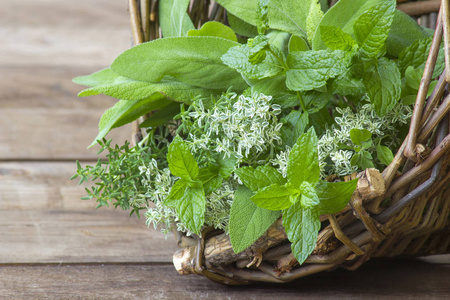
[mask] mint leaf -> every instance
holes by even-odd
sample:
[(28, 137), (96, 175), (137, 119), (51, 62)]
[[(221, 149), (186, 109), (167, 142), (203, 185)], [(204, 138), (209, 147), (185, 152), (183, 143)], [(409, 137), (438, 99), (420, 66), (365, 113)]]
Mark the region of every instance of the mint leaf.
[(350, 71), (341, 74), (338, 78), (334, 79), (331, 85), (331, 88), (334, 94), (350, 95), (357, 96), (362, 96), (365, 92), (365, 88), (362, 79), (353, 77)]
[(205, 215), (206, 201), (205, 197), (205, 193), (199, 181), (200, 187), (197, 186), (193, 187), (187, 186), (183, 195), (174, 205), (181, 222), (185, 224), (187, 228), (198, 235), (204, 223)]
[(301, 37), (297, 35), (291, 35), (288, 46), (288, 52), (290, 53), (298, 51), (306, 51), (310, 50), (310, 49), (307, 42)]
[(229, 233), (231, 244), (235, 253), (238, 253), (244, 250), (248, 247), (252, 245), (254, 241), (258, 239), (280, 216), (280, 211), (271, 211), (259, 207), (250, 200), (253, 193), (248, 189), (240, 185), (236, 190), (230, 212)]
[(190, 0), (166, 0), (160, 2), (158, 6), (159, 8), (159, 22), (161, 29), (163, 37), (177, 37), (184, 36), (190, 30), (195, 28), (187, 12)]
[(353, 144), (358, 145), (362, 145), (364, 141), (365, 142), (369, 140), (371, 138), (372, 134), (371, 132), (365, 129), (352, 128), (349, 133), (350, 135), (351, 141), (352, 139)]
[(230, 49), (240, 44), (223, 38), (199, 36), (200, 37), (179, 37), (158, 39), (134, 47), (124, 52), (118, 56), (111, 66), (112, 70), (122, 76), (141, 81), (154, 82), (159, 82), (166, 76), (170, 76), (174, 79), (191, 85), (209, 89), (219, 89), (226, 90), (231, 86), (237, 90), (241, 90), (246, 89), (247, 85), (240, 75), (234, 70), (224, 65), (219, 58)]
[(283, 142), (287, 145), (291, 147), (296, 143), (301, 134), (303, 134), (309, 122), (308, 113), (306, 112), (302, 112), (295, 110), (291, 110), (289, 114), (286, 117), (282, 119), (283, 125), (280, 130)]
[(276, 211), (289, 208), (292, 204), (298, 200), (298, 196), (300, 195), (299, 190), (294, 188), (289, 185), (285, 185), (281, 186), (277, 184), (274, 184), (258, 190), (255, 195), (251, 196), (251, 200), (259, 207), (271, 210)]
[(346, 182), (335, 182), (319, 181), (316, 187), (316, 192), (318, 196), (319, 200), (319, 204), (317, 208), (320, 214), (331, 214), (336, 213), (340, 211), (346, 206), (349, 201), (351, 196), (356, 189), (358, 180), (356, 179)]
[(198, 165), (188, 147), (185, 143), (180, 136), (176, 136), (170, 144), (168, 150), (167, 159), (171, 173), (176, 176), (186, 179), (191, 180), (195, 179), (199, 175), (199, 170)]
[(286, 210), (283, 211), (282, 215), (283, 227), (285, 228), (288, 239), (291, 241), (291, 248), (294, 255), (300, 265), (304, 262), (314, 249), (316, 244), (321, 223), (320, 222), (318, 211), (313, 209), (303, 209), (300, 203), (296, 203)]
[(286, 179), (274, 168), (268, 165), (263, 165), (265, 166), (260, 166), (255, 169), (251, 167), (243, 167), (235, 170), (235, 172), (239, 177), (246, 187), (255, 192), (260, 190), (273, 184), (282, 185), (286, 184)]
[(122, 100), (118, 101), (115, 105), (104, 112), (99, 121), (99, 132), (97, 136), (89, 147), (96, 145), (96, 141), (104, 138), (111, 129), (119, 127), (129, 123), (150, 112), (157, 109), (163, 108), (172, 103), (160, 94), (160, 93), (156, 93), (146, 99), (128, 101)]
[(305, 181), (314, 184), (319, 180), (320, 172), (318, 158), (318, 153), (317, 144), (318, 140), (313, 128), (310, 128), (307, 132), (301, 135), (291, 150), (287, 168), (287, 176), (289, 181), (293, 186), (298, 187)]
[(169, 206), (174, 207), (179, 200), (184, 196), (186, 189), (188, 186), (188, 180), (182, 178), (178, 180), (177, 180), (173, 186), (172, 186), (168, 197), (165, 199), (164, 204), (165, 205)]
[(257, 26), (258, 32), (260, 35), (265, 33), (265, 31), (269, 28), (268, 21), (268, 4), (271, 0), (259, 0), (258, 2), (257, 17)]
[(380, 58), (378, 62), (378, 66), (373, 66), (364, 74), (363, 81), (365, 87), (371, 103), (373, 104), (375, 111), (379, 116), (384, 116), (387, 112), (393, 108), (400, 98), (401, 94), (401, 82), (400, 73), (395, 63), (385, 58)]
[(382, 163), (387, 166), (391, 163), (394, 158), (394, 156), (392, 152), (388, 147), (378, 144), (376, 147), (377, 157), (381, 163)]
[(215, 21), (210, 21), (203, 24), (201, 28), (197, 30), (195, 29), (189, 30), (187, 34), (189, 36), (211, 36), (224, 38), (233, 41), (237, 42), (237, 38), (236, 35), (233, 30), (229, 27), (219, 22)]
[(219, 188), (222, 184), (222, 179), (223, 178), (218, 175), (218, 170), (214, 170), (213, 168), (203, 168), (199, 170), (198, 180), (200, 180), (201, 181), (206, 195), (210, 194)]
[(301, 197), (300, 201), (302, 208), (307, 209), (312, 208), (318, 205), (319, 203), (319, 199), (314, 187), (311, 183), (305, 181), (300, 185), (299, 189), (301, 193)]
[(385, 1), (384, 3), (375, 6), (370, 9), (359, 17), (354, 24), (354, 32), (357, 43), (358, 41), (360, 57), (364, 60), (369, 60), (378, 56), (385, 46), (385, 42), (387, 38), (394, 16), (395, 7), (396, 3), (393, 1)]
[(340, 50), (330, 51), (321, 50), (319, 51), (309, 51), (293, 52), (288, 55), (287, 61), (289, 68), (286, 73), (286, 85), (290, 90), (299, 91), (307, 91), (319, 88), (325, 84), (328, 79), (333, 78), (343, 73), (346, 69), (345, 52)]
[(320, 30), (321, 38), (324, 44), (329, 48), (333, 50), (342, 50), (348, 52), (352, 51), (355, 46), (357, 45), (355, 40), (352, 37), (352, 36), (342, 30), (341, 28), (334, 26), (321, 25)]
[(314, 36), (314, 34), (324, 14), (322, 10), (321, 9), (321, 4), (316, 1), (311, 1), (310, 7), (309, 8), (309, 12), (307, 16), (306, 23), (306, 29), (308, 42), (311, 43)]
[(229, 177), (235, 169), (236, 168), (237, 158), (232, 156), (233, 157), (227, 157), (223, 156), (225, 157), (220, 157), (216, 159), (216, 161), (219, 165), (219, 174), (222, 178), (226, 179), (230, 178)]

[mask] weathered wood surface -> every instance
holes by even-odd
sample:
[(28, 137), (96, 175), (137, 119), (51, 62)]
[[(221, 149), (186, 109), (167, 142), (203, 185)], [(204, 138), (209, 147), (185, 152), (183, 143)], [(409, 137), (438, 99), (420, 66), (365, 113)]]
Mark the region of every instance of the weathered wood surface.
[[(349, 298), (445, 299), (450, 297), (450, 282), (449, 256), (432, 257), (433, 263), (426, 263), (418, 260), (369, 262), (356, 272), (341, 270), (315, 275), (287, 285), (261, 285), (233, 288), (218, 285), (198, 276), (182, 276), (177, 274), (171, 262), (173, 252), (177, 249), (173, 239), (165, 240), (163, 235), (145, 225), (143, 219), (129, 218), (127, 213), (106, 208), (95, 210), (95, 201), (80, 201), (84, 189), (68, 179), (75, 171), (75, 160), (96, 160), (96, 149), (85, 149), (97, 133), (97, 123), (101, 113), (113, 103), (113, 99), (100, 96), (82, 99), (75, 97), (82, 88), (70, 82), (73, 77), (90, 73), (108, 66), (117, 55), (131, 45), (128, 14), (125, 0), (87, 0), (71, 1), (49, 0), (22, 0), (18, 1), (3, 1), (0, 6), (0, 164), (0, 299), (271, 299), (322, 298), (326, 299)], [(129, 138), (130, 127), (114, 130), (111, 135), (118, 143)]]
[(418, 261), (375, 261), (369, 262), (356, 272), (339, 269), (318, 275), (303, 278), (295, 282), (281, 285), (263, 284), (238, 287), (226, 287), (196, 276), (179, 276), (170, 264), (106, 265), (46, 265), (24, 266), (4, 266), (0, 268), (0, 295), (5, 299), (167, 299), (256, 299), (376, 299), (448, 299), (450, 264), (431, 264)]

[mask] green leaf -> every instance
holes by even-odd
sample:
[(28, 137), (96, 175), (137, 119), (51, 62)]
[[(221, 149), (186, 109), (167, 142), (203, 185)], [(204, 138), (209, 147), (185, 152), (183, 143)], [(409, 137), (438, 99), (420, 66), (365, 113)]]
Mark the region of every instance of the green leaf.
[(306, 51), (310, 50), (310, 48), (305, 40), (305, 39), (300, 36), (296, 35), (291, 35), (288, 46), (289, 53), (295, 52), (298, 51)]
[(72, 81), (77, 84), (92, 87), (110, 84), (114, 84), (118, 78), (120, 76), (114, 72), (109, 68), (107, 68), (96, 72), (89, 75), (81, 76), (74, 78)]
[(305, 261), (315, 248), (321, 223), (320, 222), (318, 210), (310, 209), (302, 209), (301, 204), (300, 203), (296, 203), (282, 213), (283, 228), (284, 226), (288, 238), (291, 242), (291, 248), (294, 255), (300, 265)]
[(223, 156), (216, 159), (216, 161), (219, 165), (219, 174), (222, 178), (226, 179), (230, 178), (229, 177), (235, 170), (238, 159), (237, 158), (233, 156), (231, 157), (227, 157)]
[(375, 111), (379, 116), (383, 116), (394, 107), (400, 98), (401, 94), (401, 82), (400, 73), (395, 63), (385, 58), (381, 58), (378, 62), (378, 66), (373, 66), (364, 74), (363, 81), (365, 87), (371, 103), (373, 104)]
[[(269, 27), (275, 29), (276, 29), (306, 37), (306, 21), (309, 10), (304, 8), (309, 8), (313, 0), (272, 0), (269, 2), (268, 15)], [(250, 24), (254, 25), (258, 25), (258, 15), (255, 13), (258, 9), (259, 0), (248, 0), (244, 1), (238, 0), (218, 0), (216, 2), (223, 6), (229, 12)]]
[(159, 3), (159, 22), (161, 29), (163, 37), (180, 37), (185, 35), (190, 30), (195, 28), (187, 12), (190, 0), (164, 0)]
[(292, 205), (297, 201), (300, 194), (299, 190), (288, 185), (281, 186), (277, 184), (273, 184), (258, 190), (250, 199), (258, 206), (265, 209), (276, 211), (286, 209)]
[(280, 94), (287, 90), (286, 84), (285, 83), (286, 77), (282, 75), (278, 75), (270, 78), (265, 78), (260, 80), (256, 80), (252, 86), (252, 92), (257, 93), (261, 93), (265, 95), (270, 95), (274, 96), (273, 101), (278, 104), (280, 99)]
[(396, 2), (392, 1), (387, 1), (373, 7), (359, 17), (354, 24), (354, 34), (359, 46), (359, 51), (360, 57), (364, 60), (369, 60), (375, 57), (379, 56), (380, 52), (384, 49), (386, 40), (393, 20)]
[(287, 176), (289, 181), (293, 186), (298, 187), (305, 181), (314, 184), (319, 180), (320, 172), (318, 158), (318, 149), (317, 147), (318, 139), (312, 127), (307, 132), (301, 135), (291, 150), (287, 168)]
[(178, 216), (181, 222), (185, 224), (187, 228), (198, 235), (199, 235), (201, 229), (204, 224), (206, 204), (205, 193), (203, 187), (193, 187), (187, 186), (183, 195), (174, 205)]
[(419, 89), (420, 83), (422, 78), (423, 70), (419, 69), (415, 70), (413, 66), (410, 66), (406, 69), (405, 74), (405, 81), (406, 85), (416, 91)]
[(320, 214), (331, 214), (336, 213), (340, 211), (346, 206), (349, 201), (351, 196), (356, 189), (358, 180), (356, 179), (346, 182), (335, 182), (319, 181), (316, 187), (316, 192), (318, 196), (319, 200), (318, 210)]
[(157, 111), (149, 117), (143, 122), (138, 126), (141, 128), (146, 128), (150, 127), (155, 128), (168, 123), (171, 120), (180, 112), (180, 104), (178, 103), (171, 103)]
[[(222, 57), (222, 62), (229, 67), (235, 69), (244, 76), (250, 79), (261, 79), (269, 77), (273, 77), (283, 72), (284, 69), (277, 59), (272, 53), (265, 51), (264, 48), (268, 47), (268, 40), (263, 36), (257, 36), (253, 41), (252, 48), (248, 45), (242, 45), (229, 49)], [(255, 60), (261, 58), (257, 61)]]
[(326, 45), (324, 43), (321, 38), (321, 29), (323, 25), (330, 26), (335, 26), (341, 28), (345, 32), (351, 36), (354, 36), (353, 26), (358, 18), (365, 12), (372, 7), (377, 4), (385, 2), (385, 0), (340, 0), (326, 12), (319, 25), (318, 31), (316, 30), (312, 43), (312, 50), (319, 50), (326, 49)]
[(319, 3), (315, 1), (311, 1), (310, 7), (309, 8), (309, 12), (307, 16), (306, 23), (307, 38), (309, 43), (311, 44), (316, 30), (324, 14)]
[(197, 30), (195, 29), (189, 30), (188, 34), (186, 35), (191, 36), (208, 36), (225, 38), (226, 39), (237, 42), (237, 38), (236, 35), (233, 30), (229, 27), (219, 22), (215, 21), (210, 21), (203, 24), (201, 28)]
[(191, 180), (195, 179), (199, 175), (199, 170), (198, 165), (193, 156), (189, 148), (180, 136), (176, 136), (170, 144), (168, 150), (167, 159), (171, 173), (176, 176), (186, 179)]
[(371, 138), (372, 134), (371, 132), (365, 129), (352, 128), (349, 133), (350, 135), (351, 141), (352, 139), (353, 144), (358, 145), (362, 145), (364, 141), (365, 142), (369, 140)]
[(181, 178), (181, 179), (177, 180), (173, 186), (171, 187), (169, 195), (164, 201), (164, 205), (174, 207), (179, 200), (184, 196), (186, 189), (188, 186), (188, 180)]
[(257, 24), (258, 33), (260, 34), (264, 34), (267, 29), (269, 28), (268, 21), (268, 4), (270, 0), (260, 0), (258, 1), (257, 18)]
[(301, 91), (313, 90), (324, 85), (328, 79), (333, 78), (343, 73), (346, 69), (345, 52), (339, 50), (331, 51), (319, 50), (321, 51), (309, 51), (293, 52), (288, 55), (287, 62), (290, 69), (286, 73), (286, 85), (290, 90)]
[(206, 195), (208, 195), (219, 188), (222, 184), (222, 177), (219, 176), (218, 171), (219, 170), (214, 170), (211, 168), (203, 168), (199, 170), (199, 172), (198, 179), (202, 182), (205, 192)]
[(394, 158), (394, 156), (392, 152), (388, 147), (378, 144), (376, 147), (377, 157), (381, 163), (382, 163), (387, 166), (391, 163)]
[[(422, 39), (416, 41), (402, 51), (398, 56), (397, 64), (402, 75), (404, 75), (409, 66), (415, 69), (419, 69), (423, 70), (431, 47), (432, 39), (430, 36), (430, 38)], [(435, 69), (432, 76), (435, 77), (439, 76), (442, 72), (445, 66), (444, 59), (444, 52), (441, 48), (437, 58)]]
[(353, 72), (349, 71), (340, 75), (339, 77), (335, 78), (331, 84), (331, 88), (334, 94), (348, 95), (357, 96), (361, 96), (365, 94), (365, 88), (361, 78), (355, 78), (351, 73)]
[(242, 167), (235, 170), (235, 172), (246, 187), (255, 192), (269, 186), (273, 184), (283, 185), (286, 183), (286, 179), (274, 168), (268, 165), (263, 165), (265, 166), (260, 166), (255, 169), (251, 167)]
[(250, 24), (237, 17), (228, 11), (227, 12), (228, 22), (233, 31), (237, 34), (247, 37), (255, 37), (258, 33), (256, 26)]
[(303, 134), (309, 122), (308, 114), (307, 112), (303, 113), (299, 111), (295, 110), (291, 110), (289, 114), (283, 119), (283, 125), (280, 130), (282, 135), (283, 143), (291, 147), (296, 143), (301, 134)]
[(280, 211), (271, 211), (259, 207), (250, 200), (252, 193), (250, 190), (240, 185), (236, 190), (230, 212), (229, 233), (231, 244), (235, 253), (238, 253), (244, 250), (250, 246), (278, 219), (280, 215)]
[(348, 33), (344, 32), (341, 28), (334, 26), (321, 25), (320, 28), (321, 38), (324, 44), (329, 48), (333, 50), (342, 50), (348, 52), (352, 51), (357, 44), (355, 40)]
[(269, 43), (271, 47), (275, 47), (277, 48), (286, 55), (288, 54), (288, 49), (289, 43), (291, 36), (290, 34), (282, 31), (276, 30), (271, 30), (270, 32), (265, 35), (268, 39)]
[(311, 183), (305, 181), (301, 183), (300, 187), (301, 197), (300, 201), (302, 208), (307, 209), (312, 208), (318, 205), (319, 203), (319, 199), (314, 187)]
[(154, 110), (162, 108), (168, 105), (171, 102), (168, 100), (159, 93), (156, 93), (146, 99), (128, 101), (122, 100), (118, 101), (114, 106), (105, 111), (100, 120), (99, 125), (99, 133), (90, 146), (91, 147), (95, 145), (97, 140), (100, 140), (106, 136), (111, 129), (119, 127), (129, 123), (135, 120), (141, 116)]
[(166, 76), (170, 76), (176, 80), (199, 87), (210, 89), (218, 89), (227, 90), (231, 86), (237, 90), (241, 90), (246, 89), (247, 85), (240, 75), (234, 70), (226, 66), (221, 62), (220, 57), (228, 51), (229, 49), (238, 45), (238, 43), (222, 38), (200, 36), (202, 37), (182, 37), (158, 39), (153, 41), (136, 46), (124, 52), (116, 58), (111, 67), (113, 71), (121, 75), (135, 80), (151, 82), (159, 82)]

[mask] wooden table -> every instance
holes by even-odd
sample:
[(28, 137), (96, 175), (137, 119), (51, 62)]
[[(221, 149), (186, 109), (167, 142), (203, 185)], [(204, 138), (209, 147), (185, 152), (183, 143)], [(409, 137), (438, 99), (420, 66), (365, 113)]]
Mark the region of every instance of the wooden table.
[[(241, 287), (224, 287), (197, 276), (182, 276), (177, 274), (171, 263), (172, 254), (176, 249), (174, 241), (165, 239), (159, 232), (147, 227), (142, 219), (130, 218), (124, 212), (105, 208), (96, 211), (94, 201), (80, 201), (85, 190), (69, 179), (76, 169), (75, 159), (90, 164), (97, 159), (96, 149), (86, 149), (97, 133), (97, 122), (103, 111), (114, 103), (113, 99), (101, 96), (85, 99), (75, 97), (80, 88), (70, 81), (73, 77), (90, 73), (108, 66), (117, 55), (131, 45), (126, 1), (98, 0), (63, 1), (59, 0), (23, 0), (19, 1), (3, 1), (0, 7), (0, 270), (0, 299), (254, 299), (335, 298), (358, 299), (363, 297), (376, 298), (396, 298), (439, 299), (450, 298), (450, 256), (440, 256), (422, 260), (370, 261), (355, 272), (341, 270), (315, 275), (287, 285), (256, 285)], [(130, 127), (115, 129), (111, 135), (118, 144), (129, 138)]]

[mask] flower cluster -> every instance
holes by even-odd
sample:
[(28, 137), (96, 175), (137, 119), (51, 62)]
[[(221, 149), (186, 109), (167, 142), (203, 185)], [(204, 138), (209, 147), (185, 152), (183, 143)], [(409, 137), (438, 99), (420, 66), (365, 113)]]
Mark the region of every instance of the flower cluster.
[(191, 122), (184, 117), (183, 123), (188, 125), (188, 137), (186, 141), (189, 145), (193, 153), (205, 150), (223, 154), (227, 157), (235, 157), (241, 162), (251, 163), (256, 161), (262, 155), (275, 146), (275, 143), (281, 143), (280, 130), (282, 123), (279, 123), (277, 117), (281, 112), (281, 106), (271, 103), (272, 97), (261, 94), (255, 94), (250, 97), (242, 95), (238, 97), (235, 93), (227, 93), (220, 97), (211, 109), (206, 109), (201, 99), (197, 100), (192, 104), (188, 113)]
[[(399, 142), (397, 129), (400, 124), (407, 124), (412, 114), (412, 109), (408, 106), (398, 103), (389, 113), (380, 118), (375, 112), (371, 104), (365, 104), (358, 108), (356, 114), (352, 109), (348, 107), (344, 109), (336, 108), (337, 112), (342, 116), (335, 118), (336, 124), (327, 129), (324, 135), (320, 138), (318, 143), (319, 153), (319, 159), (322, 177), (331, 174), (335, 174), (341, 176), (349, 175), (357, 170), (357, 166), (352, 166), (350, 162), (354, 152), (352, 150), (342, 149), (340, 145), (351, 145), (350, 130), (354, 128), (359, 129), (365, 129), (371, 132), (373, 138), (377, 138), (390, 137), (382, 141), (390, 148), (396, 146)], [(375, 145), (367, 150), (374, 153)], [(332, 162), (327, 161), (328, 156)]]

